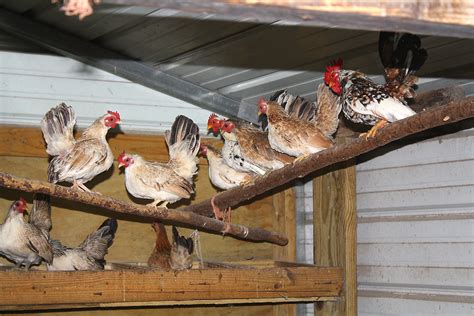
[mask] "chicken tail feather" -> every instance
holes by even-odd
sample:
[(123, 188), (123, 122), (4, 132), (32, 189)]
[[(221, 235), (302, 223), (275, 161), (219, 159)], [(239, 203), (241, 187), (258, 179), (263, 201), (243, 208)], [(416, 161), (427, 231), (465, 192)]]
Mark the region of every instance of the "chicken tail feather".
[(170, 158), (176, 167), (175, 172), (182, 177), (190, 181), (197, 171), (197, 165), (198, 161), (197, 156), (200, 146), (200, 138), (198, 126), (190, 119), (183, 115), (179, 115), (175, 120), (172, 126), (171, 131), (167, 131), (165, 134), (166, 141), (169, 148)]
[(73, 147), (75, 142), (73, 135), (73, 131), (76, 121), (74, 111), (72, 107), (65, 104), (66, 103), (62, 103), (57, 106), (49, 110), (44, 116), (41, 121), (41, 129), (48, 148), (46, 150), (49, 155), (56, 156), (63, 154)]
[(380, 32), (379, 41), (379, 55), (385, 70), (387, 85), (393, 97), (398, 97), (413, 98), (415, 95), (413, 87), (417, 81), (417, 77), (412, 75), (423, 66), (428, 56), (427, 51), (421, 47), (421, 40), (419, 36), (407, 33), (385, 32)]
[(109, 218), (103, 222), (101, 226), (95, 231), (86, 237), (79, 247), (86, 252), (89, 257), (94, 259), (102, 264), (104, 263), (104, 258), (107, 253), (108, 249), (112, 244), (118, 227), (118, 224), (116, 219)]
[(185, 237), (180, 235), (176, 227), (173, 225), (172, 229), (173, 235), (173, 239), (174, 243), (187, 249), (190, 256), (193, 252), (194, 248), (194, 243), (192, 237), (186, 238)]

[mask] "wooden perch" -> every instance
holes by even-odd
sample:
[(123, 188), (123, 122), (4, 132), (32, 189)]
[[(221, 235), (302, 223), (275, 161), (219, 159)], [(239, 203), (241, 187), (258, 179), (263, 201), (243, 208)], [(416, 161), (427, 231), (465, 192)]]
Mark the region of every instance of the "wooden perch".
[[(429, 129), (463, 120), (474, 116), (474, 97), (468, 97), (461, 100), (427, 110), (406, 119), (395, 122), (378, 131), (377, 136), (368, 140), (364, 138), (355, 139), (349, 143), (337, 146), (312, 155), (305, 159), (269, 173), (264, 176), (256, 178), (252, 184), (235, 188), (215, 195), (215, 204), (222, 209), (236, 205), (293, 180), (307, 175), (330, 165), (350, 159), (407, 136)], [(210, 199), (196, 204), (182, 208), (181, 211), (189, 211), (208, 216), (212, 216)]]
[(190, 212), (168, 209), (161, 207), (155, 208), (131, 203), (97, 194), (79, 191), (71, 188), (57, 185), (42, 181), (29, 179), (18, 177), (5, 173), (0, 173), (0, 187), (19, 190), (26, 192), (37, 192), (46, 194), (68, 200), (74, 201), (107, 209), (115, 212), (134, 215), (159, 220), (168, 221), (181, 226), (188, 226), (200, 230), (216, 233), (220, 233), (226, 230), (226, 234), (240, 239), (261, 242), (268, 242), (283, 246), (288, 243), (287, 237), (277, 233), (258, 228), (247, 227), (242, 225), (230, 224), (226, 228), (226, 224), (218, 220), (206, 217)]

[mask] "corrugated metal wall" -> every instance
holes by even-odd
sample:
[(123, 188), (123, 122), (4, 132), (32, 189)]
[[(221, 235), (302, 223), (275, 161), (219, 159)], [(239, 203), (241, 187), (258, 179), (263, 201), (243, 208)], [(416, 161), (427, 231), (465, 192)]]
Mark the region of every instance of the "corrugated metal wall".
[(210, 112), (180, 100), (158, 92), (68, 58), (45, 54), (33, 46), (13, 38), (0, 32), (0, 124), (39, 125), (41, 118), (51, 107), (63, 102), (73, 106), (76, 112), (79, 127), (85, 127), (107, 110), (119, 111), (122, 117), (123, 123), (121, 127), (123, 131), (162, 132), (170, 128), (176, 116), (184, 113), (194, 120), (200, 127), (202, 133), (206, 133), (207, 122)]
[(357, 165), (358, 250), (359, 315), (474, 315), (474, 128), (402, 147)]

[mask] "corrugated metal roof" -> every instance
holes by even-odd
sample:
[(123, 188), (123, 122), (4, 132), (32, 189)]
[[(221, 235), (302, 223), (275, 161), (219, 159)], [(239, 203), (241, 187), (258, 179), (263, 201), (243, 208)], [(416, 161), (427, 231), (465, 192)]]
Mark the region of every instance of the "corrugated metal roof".
[[(253, 103), (261, 96), (267, 96), (278, 89), (289, 88), (290, 92), (314, 99), (316, 86), (321, 80), (325, 66), (333, 59), (343, 57), (347, 69), (357, 69), (372, 75), (380, 75), (383, 71), (377, 53), (378, 33), (358, 30), (333, 29), (295, 25), (276, 21), (268, 24), (260, 24), (222, 19), (212, 14), (197, 14), (183, 13), (175, 10), (103, 5), (97, 7), (93, 15), (81, 21), (76, 18), (67, 17), (47, 0), (26, 1), (26, 0), (4, 2), (5, 8), (95, 43), (135, 59), (144, 61), (159, 69), (237, 100)], [(459, 82), (468, 83), (474, 78), (474, 40), (442, 37), (424, 36), (422, 40), (429, 53), (429, 57), (419, 76), (431, 78), (420, 83), (420, 90), (429, 89), (434, 82), (438, 88)], [(468, 93), (472, 93), (472, 84), (468, 84)]]

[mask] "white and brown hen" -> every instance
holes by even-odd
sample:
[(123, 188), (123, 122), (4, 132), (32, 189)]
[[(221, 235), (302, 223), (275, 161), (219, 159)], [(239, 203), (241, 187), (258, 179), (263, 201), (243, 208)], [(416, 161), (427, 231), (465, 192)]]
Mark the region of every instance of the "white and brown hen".
[(240, 171), (232, 168), (225, 162), (219, 150), (209, 145), (201, 145), (200, 153), (207, 158), (209, 166), (209, 177), (213, 185), (219, 189), (226, 190), (251, 182), (255, 175), (256, 174), (244, 171)]
[(227, 165), (234, 169), (239, 171), (252, 172), (261, 175), (263, 175), (269, 171), (282, 168), (284, 165), (292, 162), (293, 158), (289, 156), (273, 150), (269, 143), (267, 133), (255, 127), (248, 123), (229, 120), (218, 119), (213, 113), (208, 120), (208, 128), (214, 130), (220, 130), (221, 134), (225, 141), (224, 145), (221, 152), (223, 158)]
[(196, 156), (199, 150), (200, 144), (199, 128), (193, 121), (185, 116), (179, 115), (175, 120), (170, 131), (166, 132), (165, 137), (169, 150), (170, 159), (168, 163), (151, 162), (136, 154), (128, 154), (124, 152), (118, 157), (119, 167), (125, 167), (125, 184), (128, 192), (135, 197), (155, 200), (148, 205), (155, 206), (162, 202), (161, 206), (165, 207), (169, 203), (173, 203), (184, 198), (188, 200), (194, 192), (194, 185), (193, 178), (197, 171), (197, 166), (198, 160)]
[(320, 86), (318, 89), (318, 100), (314, 105), (313, 115), (308, 112), (300, 111), (295, 108), (292, 109), (284, 108), (290, 105), (307, 106), (312, 105), (299, 98), (286, 102), (280, 100), (281, 106), (277, 97), (275, 101), (267, 101), (260, 99), (258, 103), (259, 111), (259, 115), (267, 115), (268, 127), (268, 139), (272, 148), (280, 152), (297, 157), (303, 157), (323, 150), (332, 147), (334, 143), (331, 135), (334, 133), (337, 128), (340, 108), (334, 97), (328, 98), (327, 91)]
[(53, 183), (62, 182), (72, 183), (75, 188), (90, 192), (90, 191), (84, 184), (92, 179), (99, 174), (106, 171), (112, 166), (114, 158), (106, 139), (106, 134), (110, 128), (115, 128), (120, 122), (120, 116), (118, 112), (111, 112), (111, 111), (95, 120), (82, 134), (76, 141), (74, 138), (73, 131), (76, 120), (73, 108), (62, 103), (46, 113), (41, 122), (41, 127), (44, 138), (47, 144), (47, 153), (54, 157), (50, 162), (48, 169), (48, 180)]
[(40, 264), (43, 260), (50, 264), (53, 260), (53, 252), (49, 240), (49, 231), (51, 227), (49, 200), (49, 196), (36, 194), (34, 200), (34, 204), (28, 222), (25, 218), (25, 213), (27, 210), (27, 202), (22, 198), (17, 201), (13, 202), (9, 209), (7, 216), (4, 222), (0, 227), (0, 254), (12, 261), (16, 263), (17, 268), (24, 266), (27, 271), (31, 265)]
[(47, 269), (50, 271), (68, 271), (91, 270), (104, 270), (105, 261), (104, 258), (113, 242), (117, 228), (117, 220), (110, 218), (105, 220), (97, 230), (87, 236), (85, 240), (76, 248), (72, 248), (62, 245), (60, 241), (56, 240), (51, 240), (50, 243), (53, 249), (54, 258), (52, 262), (47, 264)]

